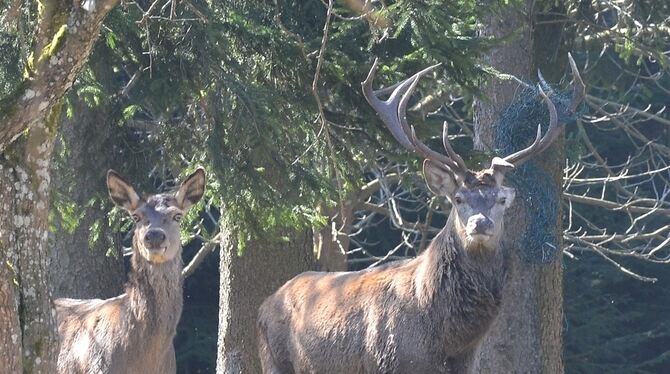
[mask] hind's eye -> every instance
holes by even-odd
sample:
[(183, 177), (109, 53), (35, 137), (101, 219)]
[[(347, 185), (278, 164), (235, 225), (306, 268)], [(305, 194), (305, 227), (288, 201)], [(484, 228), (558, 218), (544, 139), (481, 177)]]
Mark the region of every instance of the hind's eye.
[(136, 222), (136, 223), (140, 221), (140, 216), (136, 214), (132, 214), (132, 216), (131, 216), (134, 222)]
[(455, 204), (459, 204), (459, 205), (463, 203), (463, 199), (459, 196), (456, 196), (454, 199)]
[(502, 198), (498, 200), (498, 203), (502, 205), (505, 205), (506, 203), (506, 198)]
[(175, 214), (173, 218), (176, 222), (180, 222), (182, 219), (182, 214), (178, 213), (176, 214)]

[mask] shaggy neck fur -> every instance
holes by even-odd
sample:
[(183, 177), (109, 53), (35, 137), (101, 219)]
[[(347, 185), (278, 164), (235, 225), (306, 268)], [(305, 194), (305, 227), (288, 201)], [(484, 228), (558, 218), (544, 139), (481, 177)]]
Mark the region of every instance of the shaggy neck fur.
[(167, 339), (170, 346), (181, 314), (183, 303), (182, 279), (181, 274), (183, 266), (180, 250), (175, 258), (167, 262), (159, 264), (153, 264), (146, 261), (139, 253), (137, 241), (137, 236), (134, 236), (133, 243), (132, 271), (129, 276), (129, 280), (125, 288), (128, 296), (130, 317), (135, 320), (139, 327), (143, 327), (149, 336), (154, 336), (160, 339)]
[(504, 275), (503, 266), (503, 255), (500, 242), (493, 248), (487, 248), (480, 246), (467, 248), (459, 238), (460, 234), (454, 224), (456, 213), (452, 211), (444, 228), (433, 240), (425, 252), (420, 256), (421, 260), (418, 265), (415, 280), (416, 294), (420, 306), (428, 307), (440, 301), (446, 303), (442, 306), (448, 309), (458, 305), (460, 309), (465, 309), (478, 307), (482, 311), (497, 307), (500, 302)]

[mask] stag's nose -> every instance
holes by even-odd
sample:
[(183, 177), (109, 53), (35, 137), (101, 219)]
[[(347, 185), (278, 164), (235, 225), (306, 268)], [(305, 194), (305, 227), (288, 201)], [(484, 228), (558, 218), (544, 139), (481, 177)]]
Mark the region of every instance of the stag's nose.
[(480, 213), (470, 217), (467, 224), (466, 229), (467, 234), (473, 236), (475, 235), (480, 236), (490, 236), (493, 234), (494, 222), (483, 214)]
[(151, 229), (146, 232), (144, 239), (146, 246), (150, 249), (160, 249), (163, 245), (166, 238), (165, 232), (160, 229)]

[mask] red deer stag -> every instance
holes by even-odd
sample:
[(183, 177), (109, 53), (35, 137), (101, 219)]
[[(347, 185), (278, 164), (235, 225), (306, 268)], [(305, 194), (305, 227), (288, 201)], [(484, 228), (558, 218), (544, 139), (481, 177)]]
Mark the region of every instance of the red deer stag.
[(62, 374), (93, 373), (109, 373), (160, 374), (176, 372), (175, 354), (172, 342), (183, 307), (182, 286), (182, 267), (180, 233), (180, 220), (187, 210), (199, 201), (205, 190), (205, 169), (199, 168), (182, 183), (176, 193), (160, 194), (142, 197), (116, 171), (110, 170), (107, 175), (107, 185), (111, 199), (130, 214), (135, 222), (133, 242), (132, 267), (124, 294), (107, 300), (93, 299), (89, 300), (57, 299), (55, 303), (61, 344), (58, 359), (58, 372)]
[[(546, 149), (561, 133), (555, 106), (539, 86), (539, 92), (549, 110), (550, 122), (544, 138), (538, 126), (537, 137), (530, 146), (504, 158), (494, 157), (489, 168), (476, 172), (468, 169), (462, 159), (449, 144), (446, 124), (443, 133), (443, 144), (447, 155), (433, 151), (417, 139), (413, 130), (407, 123), (405, 113), (407, 103), (420, 78), (435, 68), (430, 67), (387, 89), (372, 91), (372, 83), (377, 65), (376, 61), (363, 85), (364, 95), (397, 140), (406, 148), (424, 157), (423, 171), (429, 190), (450, 200), (452, 207), (447, 223), (423, 253), (414, 259), (394, 262), (379, 267), (353, 272), (306, 272), (290, 280), (260, 306), (258, 322), (259, 353), (264, 373), (466, 373), (476, 346), (496, 315), (500, 306), (504, 275), (501, 243), (504, 213), (515, 197), (515, 190), (503, 185), (505, 173)], [(574, 61), (570, 60), (575, 82), (575, 103), (582, 99), (583, 89)], [(379, 100), (378, 95), (391, 92), (388, 101)]]

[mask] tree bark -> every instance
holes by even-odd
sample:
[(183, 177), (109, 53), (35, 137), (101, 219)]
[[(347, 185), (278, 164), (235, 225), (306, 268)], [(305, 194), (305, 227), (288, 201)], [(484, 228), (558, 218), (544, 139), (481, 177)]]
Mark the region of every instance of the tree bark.
[[(508, 217), (507, 234), (509, 251), (506, 256), (507, 278), (503, 293), (501, 312), (478, 349), (471, 372), (476, 373), (562, 373), (564, 369), (561, 357), (562, 351), (562, 262), (560, 257), (549, 265), (536, 265), (525, 262), (519, 255), (524, 231), (527, 229), (525, 211), (520, 205), (525, 197), (518, 194), (514, 208), (507, 216), (515, 218), (512, 226)], [(488, 62), (500, 71), (512, 74), (526, 81), (535, 73), (533, 34), (534, 1), (527, 0), (524, 9), (510, 9), (504, 14), (492, 15), (484, 21), (485, 26), (481, 31), (484, 36), (501, 38), (515, 32), (519, 35), (489, 53)], [(475, 105), (475, 145), (480, 150), (493, 148), (495, 132), (494, 123), (501, 113), (512, 101), (520, 88), (517, 82), (494, 80), (482, 87), (486, 102), (478, 101)], [(557, 194), (560, 190), (563, 163), (556, 161), (564, 158), (563, 139), (558, 139), (551, 149), (536, 157), (540, 165), (551, 177)], [(561, 238), (560, 218), (554, 230), (556, 238)]]
[(22, 372), (39, 373), (55, 373), (58, 342), (48, 283), (48, 264), (46, 252), (48, 227), (49, 187), (49, 176), (48, 171), (53, 147), (55, 118), (61, 114), (57, 107), (47, 121), (34, 124), (27, 136), (6, 150), (0, 165), (6, 171), (0, 186), (8, 195), (7, 206), (3, 207), (3, 221), (9, 221), (9, 225), (0, 228), (0, 236), (3, 240), (2, 247), (14, 273), (12, 278), (1, 280), (15, 282), (18, 300), (13, 311), (21, 325), (9, 327), (15, 331), (21, 330), (21, 334), (15, 339), (20, 349), (21, 361), (14, 357), (13, 362), (22, 362)]
[(217, 374), (260, 373), (261, 369), (257, 351), (256, 325), (258, 308), (265, 299), (287, 281), (299, 273), (309, 270), (313, 267), (312, 239), (308, 232), (289, 233), (291, 239), (288, 243), (268, 245), (257, 242), (247, 243), (244, 255), (238, 257), (237, 252), (238, 245), (232, 232), (224, 232), (220, 253), (220, 279), (219, 324)]
[(43, 120), (69, 89), (86, 61), (97, 38), (104, 19), (110, 10), (118, 4), (119, 0), (97, 0), (95, 9), (90, 12), (74, 5), (80, 2), (58, 1), (44, 1), (38, 23), (32, 67), (28, 69), (29, 78), (24, 81), (19, 90), (10, 97), (0, 102), (0, 152), (20, 136), (25, 129)]
[[(73, 6), (79, 2), (59, 1), (42, 1), (31, 63), (28, 67), (28, 77), (14, 94), (0, 102), (0, 190), (3, 196), (3, 208), (0, 212), (0, 258), (4, 260), (0, 274), (0, 322), (3, 334), (9, 331), (9, 339), (3, 338), (0, 342), (0, 367), (11, 372), (44, 373), (55, 373), (58, 342), (48, 283), (48, 253), (47, 242), (50, 182), (49, 169), (56, 128), (60, 118), (61, 99), (83, 66), (99, 33), (102, 22), (108, 12), (117, 4), (119, 0), (98, 0), (96, 9), (89, 11)], [(23, 134), (21, 141), (15, 142)]]
[[(106, 216), (109, 209), (100, 209), (100, 203), (88, 207), (88, 202), (95, 197), (104, 201), (108, 201), (105, 177), (107, 170), (117, 165), (117, 153), (108, 151), (113, 149), (114, 136), (111, 132), (115, 126), (111, 106), (105, 103), (93, 109), (80, 100), (74, 101), (74, 116), (70, 119), (65, 119), (60, 132), (61, 136), (56, 148), (65, 151), (66, 155), (63, 160), (52, 168), (52, 188), (60, 197), (83, 209), (83, 214), (74, 231), (69, 232), (56, 217), (53, 223), (55, 231), (51, 233), (50, 250), (50, 282), (54, 298), (63, 297), (86, 299), (91, 298), (107, 298), (119, 295), (123, 290), (125, 275), (121, 247), (113, 247), (114, 255), (108, 257), (107, 252), (112, 243), (106, 238), (112, 235), (107, 224)], [(97, 241), (90, 243), (89, 238), (91, 227), (98, 221), (99, 237)]]
[[(19, 300), (18, 296), (20, 292), (18, 284), (16, 264), (18, 263), (15, 249), (10, 252), (10, 248), (14, 248), (15, 236), (10, 231), (2, 228), (11, 228), (14, 224), (14, 218), (10, 213), (0, 214), (0, 333), (0, 364), (6, 374), (21, 374), (23, 367), (21, 349), (21, 339), (22, 335), (18, 312)], [(0, 163), (0, 201), (2, 205), (1, 212), (13, 212), (13, 202), (16, 195), (14, 188), (14, 178), (13, 171)]]

